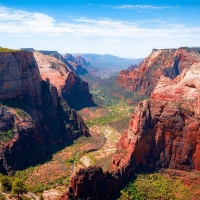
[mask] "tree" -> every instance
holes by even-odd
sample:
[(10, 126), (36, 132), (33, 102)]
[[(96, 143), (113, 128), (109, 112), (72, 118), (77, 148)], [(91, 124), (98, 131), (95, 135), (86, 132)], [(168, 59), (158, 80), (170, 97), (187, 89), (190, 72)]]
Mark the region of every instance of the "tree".
[(7, 191), (7, 192), (12, 190), (12, 186), (11, 179), (9, 177), (5, 176), (4, 175), (1, 179), (1, 187), (3, 191)]
[(19, 199), (19, 195), (25, 193), (27, 193), (27, 189), (25, 184), (23, 180), (17, 178), (17, 180), (16, 178), (12, 185), (12, 192), (13, 194), (17, 194), (18, 199)]
[(39, 200), (44, 200), (42, 193), (39, 198)]

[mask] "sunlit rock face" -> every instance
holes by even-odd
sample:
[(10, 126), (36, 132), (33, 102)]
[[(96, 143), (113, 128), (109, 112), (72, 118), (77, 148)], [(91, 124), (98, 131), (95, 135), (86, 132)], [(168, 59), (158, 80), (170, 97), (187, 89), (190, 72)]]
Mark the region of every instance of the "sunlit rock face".
[(48, 79), (52, 85), (56, 87), (58, 91), (59, 96), (67, 101), (70, 107), (75, 109), (78, 110), (88, 106), (93, 106), (95, 105), (91, 95), (89, 91), (88, 83), (84, 81), (73, 72), (62, 60), (58, 59), (53, 56), (45, 55), (41, 53), (37, 52), (34, 52), (34, 56), (38, 65), (41, 76), (43, 80), (44, 80)]
[(134, 91), (138, 91), (142, 94), (146, 94), (150, 95), (156, 86), (159, 80), (162, 75), (171, 79), (173, 79), (182, 73), (184, 69), (188, 69), (195, 63), (200, 61), (200, 48), (180, 48), (178, 49), (159, 49), (161, 50), (154, 49), (150, 55), (140, 64), (135, 69), (130, 71), (126, 70), (122, 70), (119, 74), (116, 80), (116, 84), (117, 84), (127, 89)]

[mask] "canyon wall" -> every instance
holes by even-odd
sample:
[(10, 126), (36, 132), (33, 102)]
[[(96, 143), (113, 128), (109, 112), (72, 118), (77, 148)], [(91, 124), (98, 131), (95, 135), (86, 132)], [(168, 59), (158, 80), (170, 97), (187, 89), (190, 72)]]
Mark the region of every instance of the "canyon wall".
[(34, 56), (38, 65), (41, 76), (43, 80), (49, 79), (51, 84), (57, 88), (59, 96), (68, 102), (69, 106), (74, 109), (79, 110), (85, 107), (91, 106), (95, 106), (92, 96), (89, 91), (88, 83), (84, 81), (79, 77), (72, 71), (69, 68), (62, 60), (58, 59), (53, 56), (45, 55), (41, 53), (37, 52), (34, 52)]
[(73, 138), (77, 138), (81, 135), (89, 136), (88, 129), (79, 115), (69, 107), (67, 102), (62, 98), (58, 94), (56, 85), (51, 84), (51, 77), (45, 76), (41, 77), (39, 69), (33, 53), (29, 52), (19, 51), (20, 52), (6, 53), (0, 53), (0, 172), (5, 173), (11, 173), (42, 161), (48, 157), (54, 152), (68, 145)]
[(176, 77), (181, 74), (184, 69), (190, 69), (191, 65), (200, 61), (200, 48), (180, 48), (178, 49), (159, 49), (161, 50), (154, 49), (150, 55), (140, 64), (135, 69), (130, 71), (126, 70), (122, 70), (119, 74), (116, 80), (116, 84), (133, 91), (138, 91), (142, 94), (146, 94), (150, 95), (153, 90), (157, 84), (161, 75), (163, 75), (172, 79)]

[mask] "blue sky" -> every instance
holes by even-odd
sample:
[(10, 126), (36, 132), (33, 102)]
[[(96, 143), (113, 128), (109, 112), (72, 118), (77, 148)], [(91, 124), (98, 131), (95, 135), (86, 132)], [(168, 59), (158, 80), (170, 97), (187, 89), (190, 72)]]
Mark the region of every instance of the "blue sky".
[(0, 0), (0, 46), (17, 49), (23, 47), (32, 47), (36, 49), (52, 50), (56, 50), (62, 53), (90, 53), (109, 54), (116, 55), (121, 57), (134, 58), (146, 57), (150, 53), (153, 48), (177, 48), (181, 46), (200, 46), (200, 1), (195, 0), (187, 1), (182, 0), (166, 1), (118, 1), (103, 1), (69, 0), (51, 1), (33, 0), (35, 1), (16, 0), (8, 1)]

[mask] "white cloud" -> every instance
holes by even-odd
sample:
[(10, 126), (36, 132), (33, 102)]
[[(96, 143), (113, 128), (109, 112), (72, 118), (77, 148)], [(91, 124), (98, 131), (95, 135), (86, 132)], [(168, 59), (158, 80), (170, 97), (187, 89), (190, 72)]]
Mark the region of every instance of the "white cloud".
[(115, 9), (126, 9), (141, 10), (162, 10), (167, 9), (178, 8), (178, 6), (163, 6), (147, 5), (142, 5), (138, 4), (134, 5), (125, 4), (123, 5), (118, 5), (114, 6), (108, 5), (103, 5), (103, 6)]
[[(189, 27), (183, 24), (179, 24), (175, 19), (156, 19), (142, 20), (128, 21), (105, 18), (97, 19), (91, 19), (86, 17), (82, 17), (77, 19), (70, 17), (70, 21), (66, 21), (58, 22), (52, 17), (42, 13), (30, 12), (3, 7), (0, 7), (0, 45), (9, 44), (11, 48), (13, 43), (14, 45), (23, 47), (36, 45), (37, 49), (45, 48), (58, 50), (61, 49), (63, 53), (67, 52), (75, 52), (87, 49), (88, 52), (103, 52), (117, 55), (117, 51), (121, 54), (127, 54), (128, 57), (131, 57), (131, 49), (134, 48), (138, 50), (136, 57), (141, 57), (146, 52), (155, 47), (158, 48), (185, 46), (189, 44), (192, 46), (197, 46), (196, 41), (199, 41), (200, 37), (200, 26), (193, 27)], [(67, 48), (71, 48), (68, 50), (62, 50)], [(77, 51), (73, 50), (77, 47)], [(20, 38), (17, 41), (16, 38)]]
[[(0, 33), (39, 35), (67, 35), (71, 34), (75, 36), (88, 36), (103, 37), (107, 38), (109, 37), (114, 38), (118, 37), (120, 39), (126, 37), (138, 39), (139, 38), (159, 37), (164, 38), (178, 37), (189, 34), (199, 34), (200, 27), (194, 28), (189, 28), (181, 24), (177, 24), (171, 21), (170, 22), (165, 20), (159, 19), (134, 21), (130, 22), (131, 21), (114, 20), (106, 18), (100, 19), (91, 19), (84, 17), (77, 19), (75, 19), (71, 22), (56, 22), (54, 18), (42, 13), (33, 13), (20, 10), (16, 10), (4, 7), (0, 7)], [(151, 28), (145, 27), (145, 24), (151, 24)]]

